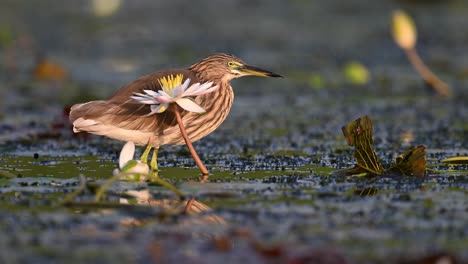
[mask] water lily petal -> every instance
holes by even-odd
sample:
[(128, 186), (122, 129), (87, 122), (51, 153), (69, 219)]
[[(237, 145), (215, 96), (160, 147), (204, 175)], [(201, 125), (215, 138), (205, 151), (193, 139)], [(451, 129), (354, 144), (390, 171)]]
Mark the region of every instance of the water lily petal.
[(201, 85), (200, 86), (197, 90), (192, 93), (195, 95), (199, 95), (207, 93), (205, 91), (211, 88), (213, 84), (213, 82), (208, 82), (206, 83), (205, 83)]
[(158, 96), (163, 96), (167, 98), (171, 98), (173, 97), (172, 95), (172, 91), (170, 91), (170, 93), (165, 92), (167, 91), (160, 90), (159, 93), (160, 95)]
[(185, 110), (188, 111), (198, 113), (205, 113), (206, 111), (201, 107), (191, 100), (187, 98), (179, 98), (175, 100), (176, 103)]
[(207, 89), (201, 90), (201, 89), (192, 95), (201, 95), (210, 93), (215, 91), (220, 87), (218, 86), (215, 86), (211, 87)]
[[(137, 93), (133, 93), (134, 95), (134, 96), (142, 98), (153, 99), (155, 98), (155, 96), (151, 96), (146, 94)], [(158, 95), (159, 97), (159, 94)]]
[(135, 150), (135, 146), (133, 142), (127, 142), (123, 147), (120, 153), (119, 160), (119, 168), (122, 169), (128, 161), (132, 160), (134, 155)]
[(171, 97), (164, 96), (160, 96), (156, 98), (157, 101), (163, 104), (167, 104), (172, 102), (173, 100), (173, 98)]
[(173, 89), (168, 89), (163, 86), (161, 91), (160, 89), (159, 92), (162, 95), (166, 95), (170, 97), (173, 97)]
[(153, 97), (143, 96), (132, 95), (130, 98), (134, 99), (138, 101), (142, 101), (151, 100), (155, 101), (157, 100)]
[(155, 97), (159, 96), (159, 93), (153, 90), (143, 90), (144, 92), (150, 96)]
[(183, 84), (181, 86), (182, 88), (182, 92), (186, 90), (191, 80), (190, 78), (187, 78)]
[(213, 86), (213, 82), (205, 82), (207, 83), (203, 83), (199, 89), (200, 90), (204, 90), (209, 88)]
[(213, 87), (213, 82), (205, 82), (207, 83), (203, 83), (199, 89), (200, 90), (204, 90), (210, 88), (212, 85)]
[(200, 83), (195, 83), (193, 84), (185, 90), (184, 95), (185, 96), (190, 96), (191, 93), (197, 89), (198, 89), (198, 88), (200, 85)]
[(174, 98), (182, 97), (182, 96), (184, 92), (187, 88), (190, 82), (190, 78), (187, 78), (185, 82), (182, 84), (175, 86), (172, 90), (172, 94)]
[(194, 90), (191, 92), (195, 93), (203, 89), (205, 88), (203, 87), (205, 87), (207, 83), (202, 83), (204, 84), (201, 84)]
[(168, 105), (169, 104), (162, 104), (160, 105), (151, 105), (150, 108), (152, 113), (161, 113), (165, 111), (167, 109)]
[(174, 98), (176, 98), (180, 96), (180, 94), (181, 96), (183, 92), (183, 88), (182, 85), (179, 85), (175, 86), (172, 90), (172, 94)]
[(129, 98), (131, 98), (139, 102), (139, 103), (152, 105), (155, 104), (159, 104), (159, 101), (156, 100), (151, 98), (151, 99), (146, 98), (142, 97), (132, 96)]

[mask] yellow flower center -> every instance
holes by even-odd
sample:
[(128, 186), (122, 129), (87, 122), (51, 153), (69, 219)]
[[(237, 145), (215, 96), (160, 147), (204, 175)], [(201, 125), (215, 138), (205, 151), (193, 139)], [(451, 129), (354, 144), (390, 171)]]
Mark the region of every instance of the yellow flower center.
[(182, 74), (178, 74), (174, 76), (172, 74), (158, 79), (159, 84), (163, 87), (170, 91), (171, 90), (175, 87), (182, 84), (183, 76)]

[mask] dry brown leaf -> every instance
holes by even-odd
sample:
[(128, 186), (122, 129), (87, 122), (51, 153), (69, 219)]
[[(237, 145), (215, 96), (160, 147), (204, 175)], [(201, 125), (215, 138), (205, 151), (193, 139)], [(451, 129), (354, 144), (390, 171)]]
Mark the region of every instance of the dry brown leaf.
[(405, 153), (398, 156), (396, 160), (396, 164), (386, 171), (387, 174), (395, 174), (411, 176), (424, 177), (426, 172), (426, 160), (425, 156), (426, 154), (425, 150), (425, 146), (421, 145), (416, 147), (410, 147)]
[[(372, 133), (373, 127), (371, 119), (367, 115), (348, 123), (346, 126), (342, 127), (342, 131), (346, 139), (348, 144), (355, 147), (354, 156), (357, 162), (357, 166), (361, 168), (366, 172), (369, 172), (375, 174), (382, 174), (384, 170), (372, 147)], [(354, 168), (355, 171), (360, 171)]]
[(349, 145), (355, 147), (354, 157), (355, 157), (357, 164), (352, 168), (335, 171), (334, 175), (355, 175), (364, 173), (377, 175), (386, 174), (391, 174), (424, 177), (426, 173), (426, 157), (425, 146), (421, 145), (416, 147), (410, 147), (405, 153), (398, 156), (394, 165), (390, 169), (385, 171), (372, 146), (372, 133), (373, 127), (371, 119), (367, 115), (353, 121), (342, 127), (342, 131)]

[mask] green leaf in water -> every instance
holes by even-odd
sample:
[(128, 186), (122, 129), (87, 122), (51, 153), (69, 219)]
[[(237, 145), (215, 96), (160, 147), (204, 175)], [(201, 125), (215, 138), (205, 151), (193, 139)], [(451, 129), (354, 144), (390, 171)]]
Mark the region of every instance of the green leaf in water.
[(455, 157), (451, 157), (441, 160), (442, 163), (455, 164), (468, 164), (468, 156), (457, 156)]
[(17, 177), (13, 174), (9, 172), (0, 170), (0, 177), (5, 178), (15, 178)]

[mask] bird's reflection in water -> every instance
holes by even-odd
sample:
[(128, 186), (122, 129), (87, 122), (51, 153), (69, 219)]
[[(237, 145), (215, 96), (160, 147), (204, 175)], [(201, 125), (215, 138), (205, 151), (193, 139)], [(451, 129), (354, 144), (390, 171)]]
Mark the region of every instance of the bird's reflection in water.
[[(211, 224), (218, 224), (222, 226), (226, 225), (226, 221), (221, 217), (212, 213), (213, 209), (201, 202), (193, 198), (186, 200), (182, 200), (174, 198), (160, 199), (155, 199), (147, 189), (137, 191), (133, 190), (127, 191), (126, 194), (135, 198), (136, 200), (136, 205), (151, 206), (158, 207), (163, 210), (168, 212), (168, 215), (185, 215), (190, 216), (182, 219), (179, 223), (184, 224), (196, 225)], [(133, 218), (125, 220), (126, 224), (137, 224), (141, 223), (138, 219)], [(131, 204), (128, 198), (120, 198), (120, 204)], [(135, 204), (133, 201), (132, 204)]]

